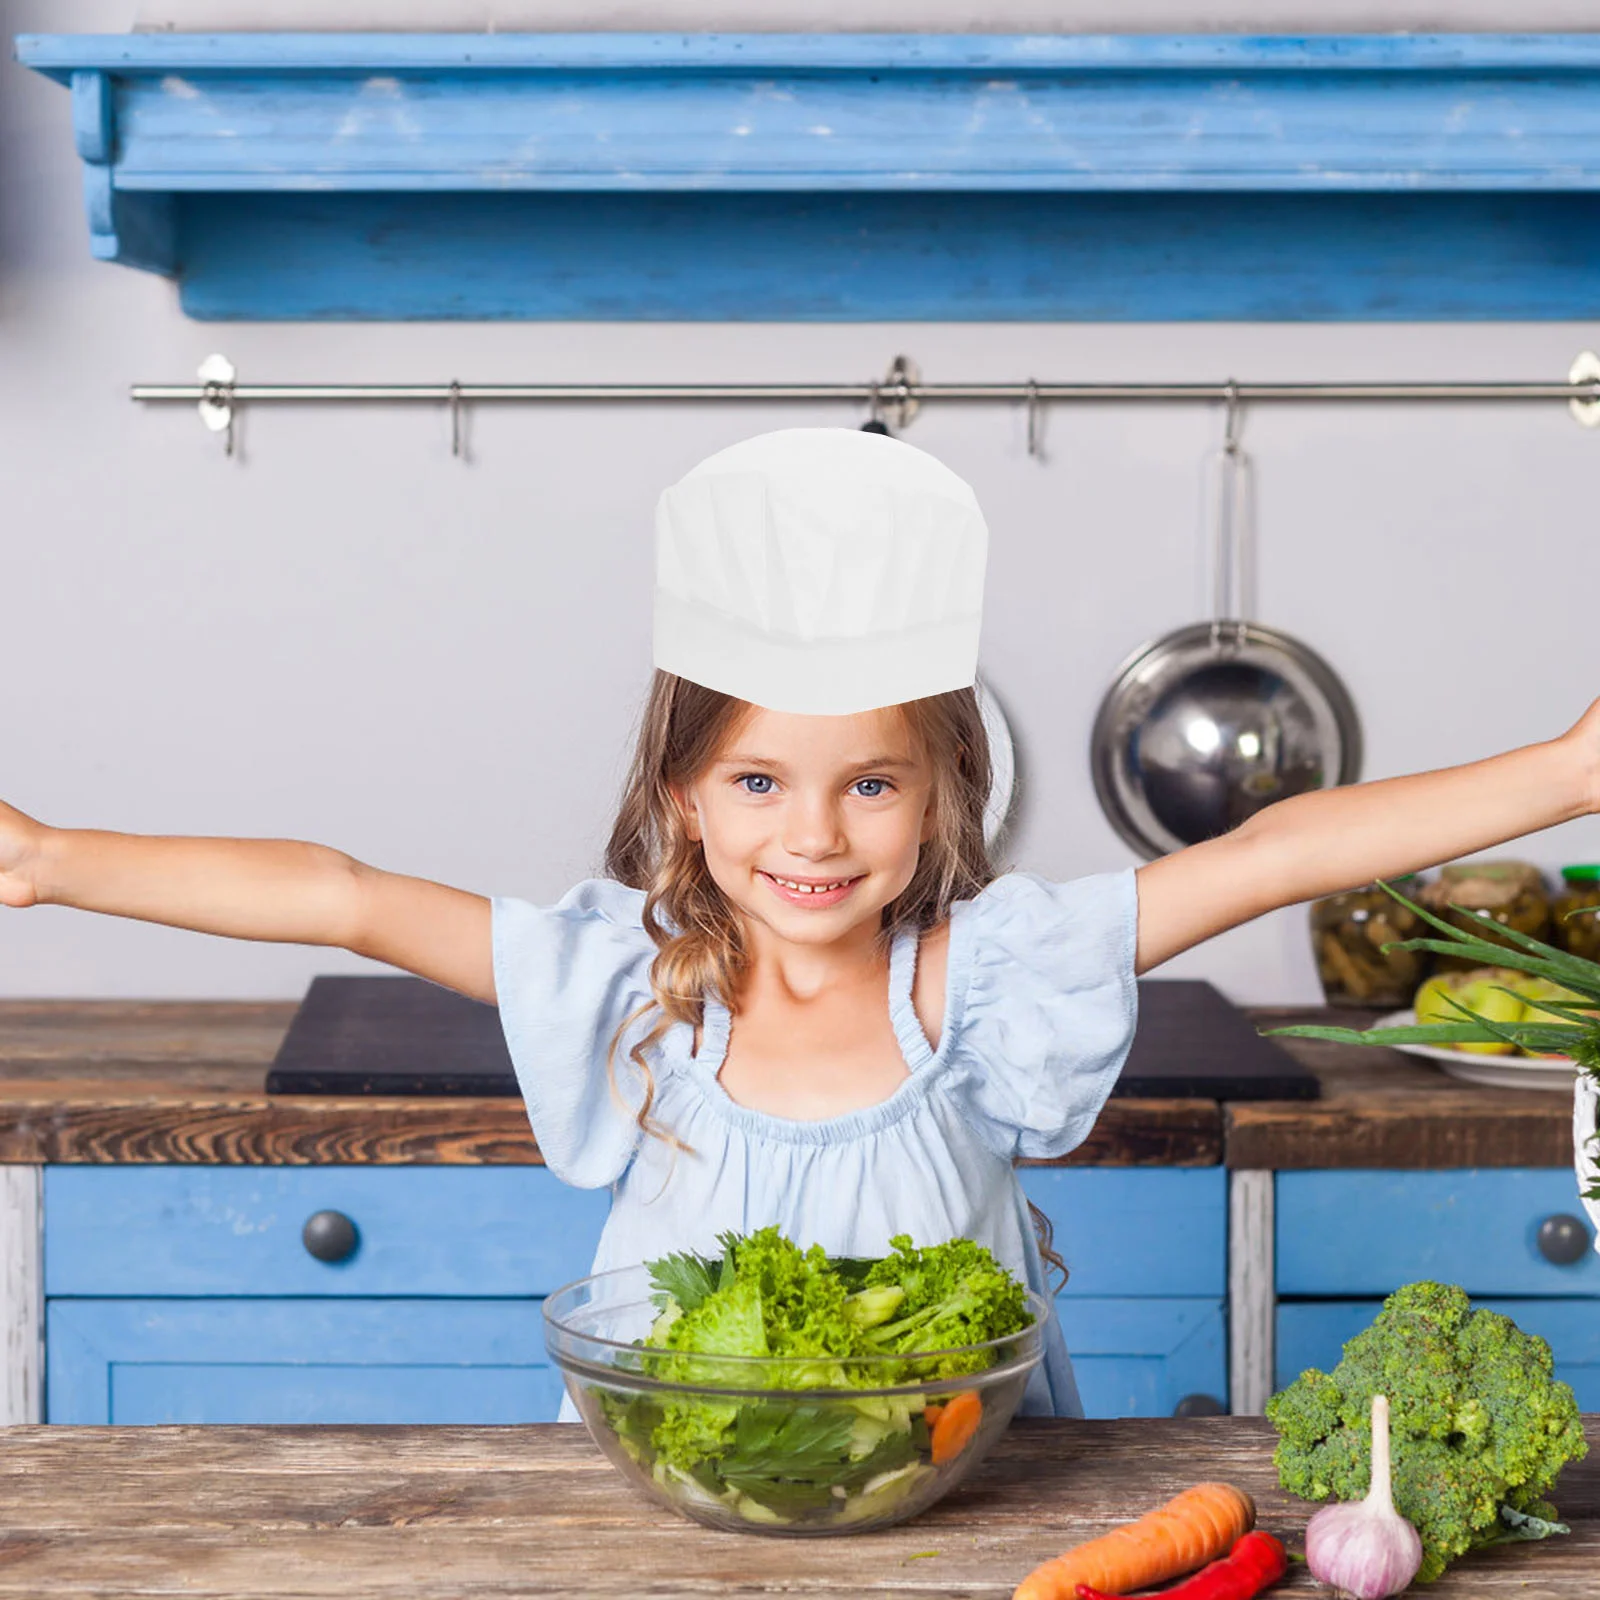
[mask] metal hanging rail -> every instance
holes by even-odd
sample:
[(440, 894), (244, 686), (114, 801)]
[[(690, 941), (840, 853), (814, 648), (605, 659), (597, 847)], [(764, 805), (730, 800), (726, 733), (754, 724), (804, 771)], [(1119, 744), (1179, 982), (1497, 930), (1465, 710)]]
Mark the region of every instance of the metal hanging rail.
[(1440, 401), (1453, 402), (1566, 401), (1575, 419), (1587, 426), (1600, 426), (1600, 356), (1584, 350), (1572, 365), (1567, 381), (1301, 382), (1059, 382), (1029, 379), (1019, 383), (924, 383), (910, 358), (897, 356), (884, 379), (862, 383), (802, 383), (478, 384), (455, 381), (419, 384), (275, 384), (238, 382), (232, 364), (216, 354), (200, 365), (198, 384), (134, 384), (129, 394), (135, 402), (195, 402), (207, 427), (227, 434), (227, 450), (232, 454), (234, 409), (238, 405), (289, 402), (446, 403), (451, 412), (453, 454), (461, 454), (460, 408), (464, 403), (562, 401), (847, 401), (870, 406), (872, 424), (904, 428), (926, 401), (1025, 402), (1029, 408), (1029, 454), (1038, 454), (1037, 407), (1048, 402), (1150, 402)]

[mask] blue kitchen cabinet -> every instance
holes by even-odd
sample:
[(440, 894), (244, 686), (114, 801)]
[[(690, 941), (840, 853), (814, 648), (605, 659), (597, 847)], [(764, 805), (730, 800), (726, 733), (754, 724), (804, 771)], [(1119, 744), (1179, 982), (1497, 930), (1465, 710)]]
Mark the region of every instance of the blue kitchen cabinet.
[[(315, 1296), (456, 1298), (540, 1297), (588, 1272), (609, 1206), (608, 1191), (570, 1188), (541, 1166), (71, 1166), (48, 1166), (45, 1175), (45, 1297)], [(313, 1214), (337, 1211), (355, 1227), (355, 1249), (339, 1261), (318, 1260), (306, 1247), (301, 1232)]]
[(1174, 1415), (1185, 1401), (1206, 1411), (1227, 1409), (1227, 1363), (1225, 1310), (1222, 1298), (1103, 1299), (1086, 1296), (1062, 1296), (1058, 1308), (1086, 1416), (1100, 1418)]
[[(543, 1351), (543, 1296), (588, 1271), (609, 1202), (608, 1192), (570, 1189), (541, 1167), (260, 1166), (50, 1166), (45, 1172), (46, 1420), (57, 1422), (519, 1422), (555, 1420), (563, 1384)], [(350, 1222), (355, 1247), (341, 1260), (321, 1261), (306, 1248), (301, 1230), (317, 1213), (337, 1213)]]
[[(588, 1271), (610, 1199), (607, 1192), (569, 1189), (542, 1167), (300, 1166), (50, 1166), (45, 1171), (46, 1421), (80, 1423), (229, 1422), (518, 1422), (554, 1420), (562, 1385), (543, 1348), (542, 1298)], [(1215, 1169), (1026, 1169), (1023, 1188), (1051, 1217), (1072, 1278), (1058, 1304), (1090, 1415), (1167, 1414), (1188, 1394), (1224, 1400), (1225, 1173)], [(301, 1230), (319, 1212), (349, 1220), (350, 1253), (330, 1262), (308, 1252)]]
[(545, 1356), (538, 1299), (215, 1299), (61, 1299), (48, 1303), (46, 1420), (79, 1423), (516, 1423), (554, 1420), (561, 1400), (562, 1378)]
[(1054, 1245), (1070, 1271), (1056, 1304), (1087, 1416), (1094, 1417), (1172, 1415), (1182, 1402), (1226, 1409), (1228, 1398), (1226, 1316), (1227, 1182), (1223, 1168), (1140, 1168), (1030, 1167), (1020, 1169), (1023, 1192), (1052, 1220)]
[(1274, 1381), (1281, 1388), (1309, 1366), (1329, 1370), (1339, 1361), (1343, 1343), (1372, 1322), (1385, 1296), (1404, 1283), (1427, 1279), (1460, 1285), (1477, 1305), (1500, 1311), (1550, 1343), (1559, 1376), (1573, 1386), (1582, 1410), (1600, 1410), (1600, 1264), (1570, 1167), (1282, 1172), (1276, 1179), (1276, 1279), (1278, 1295)]

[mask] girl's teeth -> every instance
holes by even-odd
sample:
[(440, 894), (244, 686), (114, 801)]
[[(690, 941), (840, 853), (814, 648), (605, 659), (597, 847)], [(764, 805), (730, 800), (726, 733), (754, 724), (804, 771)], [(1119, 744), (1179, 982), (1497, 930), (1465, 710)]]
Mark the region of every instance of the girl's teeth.
[(809, 893), (824, 892), (844, 886), (849, 880), (839, 880), (829, 884), (817, 885), (802, 885), (792, 881), (779, 878), (774, 875), (775, 880), (784, 886), (801, 893)]

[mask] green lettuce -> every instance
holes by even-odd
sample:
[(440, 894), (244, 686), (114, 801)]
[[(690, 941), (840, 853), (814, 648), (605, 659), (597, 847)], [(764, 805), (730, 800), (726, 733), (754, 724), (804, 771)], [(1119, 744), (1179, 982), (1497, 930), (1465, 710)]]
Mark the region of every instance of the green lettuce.
[[(963, 1237), (919, 1250), (905, 1234), (892, 1238), (893, 1254), (882, 1258), (830, 1257), (818, 1244), (803, 1249), (772, 1226), (749, 1235), (720, 1233), (718, 1257), (678, 1252), (648, 1263), (658, 1315), (648, 1337), (636, 1343), (640, 1371), (667, 1383), (752, 1389), (877, 1389), (980, 1372), (993, 1358), (985, 1351), (962, 1350), (1019, 1332), (1031, 1322), (1025, 1291), (985, 1247)], [(630, 1455), (680, 1498), (714, 1500), (754, 1522), (787, 1522), (817, 1515), (873, 1517), (903, 1497), (925, 1473), (930, 1434), (918, 1400), (878, 1394), (817, 1402), (743, 1396), (724, 1399), (664, 1391), (630, 1395), (602, 1388), (598, 1396), (607, 1420)], [(724, 1357), (764, 1357), (753, 1371)], [(859, 1368), (849, 1358), (886, 1357)]]

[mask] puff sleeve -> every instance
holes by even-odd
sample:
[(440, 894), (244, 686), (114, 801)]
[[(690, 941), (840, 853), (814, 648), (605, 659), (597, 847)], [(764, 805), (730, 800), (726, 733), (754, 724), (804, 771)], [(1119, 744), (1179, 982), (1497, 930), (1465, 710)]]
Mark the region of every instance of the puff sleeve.
[(1020, 870), (1003, 875), (956, 909), (964, 911), (965, 999), (952, 1048), (949, 1083), (993, 1150), (1006, 1157), (1053, 1158), (1072, 1150), (1088, 1135), (1128, 1056), (1137, 1016), (1136, 979), (1137, 894), (1134, 868), (1057, 884)]
[[(639, 1128), (609, 1090), (606, 1061), (610, 1041), (621, 1020), (651, 996), (648, 970), (656, 949), (642, 925), (643, 893), (608, 879), (587, 879), (552, 906), (538, 906), (513, 898), (492, 900), (493, 967), (502, 1028), (533, 1130), (546, 1164), (560, 1180), (585, 1189), (609, 1186), (623, 1174), (638, 1146)], [(648, 1017), (631, 1029), (618, 1051), (617, 1086), (626, 1099), (637, 1076), (627, 1062), (626, 1049), (649, 1025)]]

